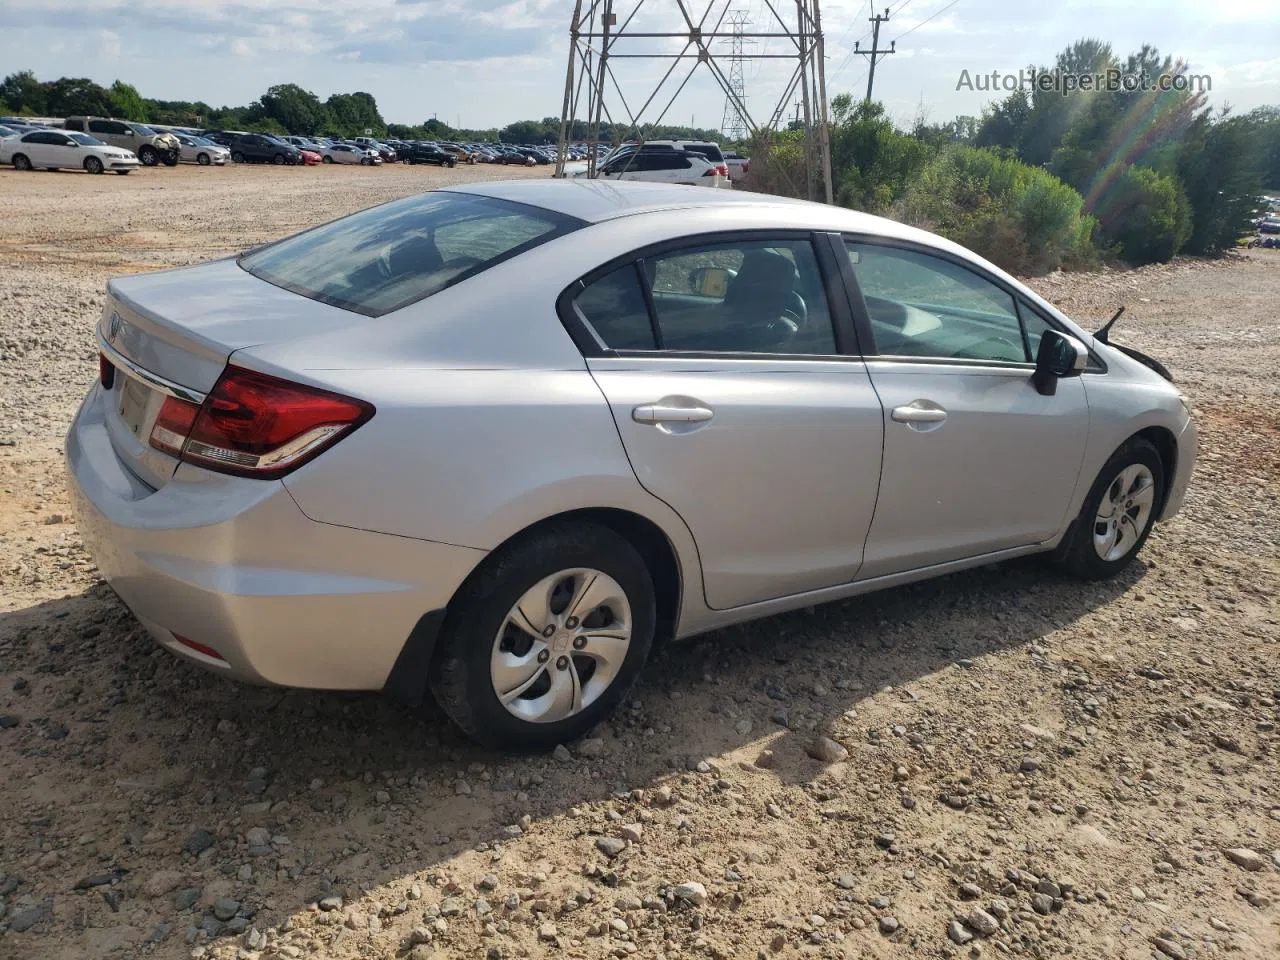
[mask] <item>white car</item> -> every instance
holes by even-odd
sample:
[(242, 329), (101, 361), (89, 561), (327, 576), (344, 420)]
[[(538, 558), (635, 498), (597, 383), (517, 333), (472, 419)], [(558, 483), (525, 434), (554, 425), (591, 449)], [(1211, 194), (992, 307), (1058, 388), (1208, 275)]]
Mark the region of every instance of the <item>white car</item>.
[[(631, 180), (675, 184), (684, 184), (721, 189), (731, 189), (727, 166), (714, 163), (698, 153), (673, 147), (642, 148), (638, 150), (623, 146), (598, 166), (597, 178), (609, 180)], [(586, 177), (585, 166), (579, 169), (574, 164), (574, 170), (566, 175), (573, 177)]]
[(18, 170), (78, 168), (97, 175), (110, 169), (119, 174), (126, 174), (139, 166), (138, 158), (133, 152), (121, 148), (109, 146), (94, 136), (83, 133), (49, 129), (32, 131), (20, 136), (0, 140), (0, 163), (12, 164)]
[(749, 173), (749, 167), (750, 159), (731, 151), (726, 151), (723, 155), (730, 180), (735, 181), (742, 179)]
[(382, 165), (382, 159), (376, 150), (348, 143), (337, 143), (324, 148), (321, 152), (323, 163), (337, 163), (375, 165)]
[(174, 133), (180, 144), (180, 160), (205, 165), (224, 165), (230, 162), (230, 150), (207, 139), (199, 136)]

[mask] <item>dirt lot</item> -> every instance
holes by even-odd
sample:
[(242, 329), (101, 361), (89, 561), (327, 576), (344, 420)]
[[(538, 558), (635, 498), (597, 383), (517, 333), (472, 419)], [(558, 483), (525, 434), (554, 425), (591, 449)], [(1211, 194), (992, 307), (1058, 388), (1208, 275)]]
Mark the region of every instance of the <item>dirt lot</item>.
[[(439, 182), (510, 172), (484, 168), (143, 170), (128, 178), (0, 172), (0, 397), (0, 957), (608, 957), (1125, 957), (1280, 957), (1280, 630), (1275, 590), (1280, 579), (1280, 256), (1269, 252), (1223, 262), (1038, 279), (1037, 287), (1089, 324), (1128, 303), (1119, 337), (1166, 360), (1191, 398), (1202, 430), (1201, 461), (1184, 514), (1158, 529), (1139, 563), (1117, 582), (1081, 586), (1024, 561), (755, 623), (664, 651), (612, 725), (554, 757), (510, 759), (470, 747), (436, 713), (399, 710), (375, 698), (235, 687), (155, 649), (98, 578), (69, 518), (58, 445), (95, 368), (91, 334), (108, 276), (207, 259)], [(835, 737), (850, 756), (824, 764), (805, 752), (818, 732)]]

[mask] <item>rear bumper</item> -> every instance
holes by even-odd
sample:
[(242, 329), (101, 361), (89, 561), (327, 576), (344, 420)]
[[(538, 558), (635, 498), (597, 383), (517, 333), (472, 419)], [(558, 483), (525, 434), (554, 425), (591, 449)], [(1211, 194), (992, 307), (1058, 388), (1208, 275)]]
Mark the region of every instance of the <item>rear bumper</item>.
[[(113, 451), (104, 423), (102, 390), (95, 385), (76, 417), (65, 443), (70, 492), (81, 533), (104, 578), (162, 646), (211, 670), (248, 682), (323, 689), (382, 690), (415, 626), (426, 612), (444, 608), (456, 589), (483, 557), (483, 551), (350, 529), (313, 521), (304, 516), (282, 483), (222, 476), (184, 464), (166, 486), (153, 491), (127, 471)], [(220, 660), (179, 643), (177, 635), (218, 651)]]

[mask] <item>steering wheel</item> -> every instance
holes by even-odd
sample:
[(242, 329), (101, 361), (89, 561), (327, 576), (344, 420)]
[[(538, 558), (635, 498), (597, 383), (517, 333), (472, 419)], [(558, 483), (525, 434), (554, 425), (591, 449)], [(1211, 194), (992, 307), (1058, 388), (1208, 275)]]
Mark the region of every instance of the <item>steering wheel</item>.
[(796, 331), (807, 324), (808, 318), (807, 306), (802, 296), (797, 292), (793, 290), (790, 295), (790, 305), (784, 309), (780, 318), (790, 323)]

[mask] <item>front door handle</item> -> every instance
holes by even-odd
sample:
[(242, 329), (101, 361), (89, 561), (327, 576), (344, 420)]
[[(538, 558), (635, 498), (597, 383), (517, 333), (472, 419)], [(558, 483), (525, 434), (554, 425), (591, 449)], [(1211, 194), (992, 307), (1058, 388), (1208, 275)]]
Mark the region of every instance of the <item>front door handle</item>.
[(891, 415), (892, 421), (908, 424), (939, 424), (946, 420), (948, 415), (946, 410), (932, 401), (922, 400), (916, 400), (910, 404), (893, 408)]
[(634, 407), (632, 417), (635, 422), (645, 424), (680, 423), (698, 423), (710, 420), (714, 415), (711, 409), (700, 405), (686, 406), (658, 402)]

